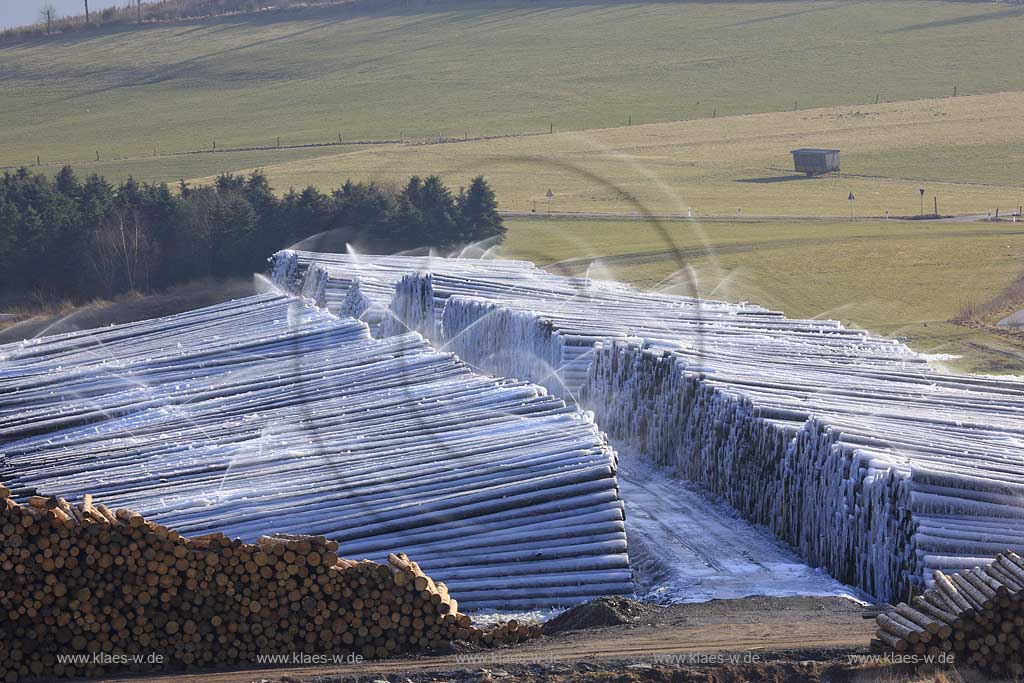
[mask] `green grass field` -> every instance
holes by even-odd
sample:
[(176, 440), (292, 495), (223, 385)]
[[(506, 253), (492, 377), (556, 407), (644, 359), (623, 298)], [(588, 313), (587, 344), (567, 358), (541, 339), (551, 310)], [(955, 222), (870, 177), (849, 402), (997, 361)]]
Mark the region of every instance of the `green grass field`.
[[(0, 167), (43, 161), (51, 173), (65, 160), (115, 179), (204, 182), (220, 172), (264, 168), (279, 191), (312, 183), (329, 190), (349, 177), (402, 182), (411, 173), (439, 173), (455, 187), (479, 172), (489, 176), (506, 210), (546, 209), (546, 189), (553, 189), (552, 210), (595, 212), (696, 212), (698, 216), (848, 216), (852, 191), (858, 216), (919, 212), (918, 186), (946, 213), (1008, 212), (1024, 202), (1024, 51), (1019, 49), (1020, 5), (912, 0), (733, 2), (497, 2), (419, 2), (397, 8), (332, 7), (159, 26), (118, 33), (0, 44)], [(1008, 338), (949, 323), (965, 302), (992, 302), (1022, 274), (1023, 240), (1013, 224), (928, 224), (843, 220), (665, 223), (663, 231), (643, 222), (514, 220), (504, 253), (561, 268), (724, 299), (756, 301), (796, 316), (827, 316), (910, 341), (918, 350), (962, 356), (953, 364), (964, 370), (1024, 372), (1023, 345)], [(843, 150), (842, 178), (793, 178), (788, 150), (798, 146), (837, 146)], [(154, 156), (154, 152), (254, 146), (294, 145), (337, 140), (406, 139), (406, 144)], [(437, 137), (490, 136), (525, 132), (535, 135), (437, 145), (421, 143)]]
[(899, 221), (846, 221), (730, 223), (615, 221), (514, 220), (502, 256), (532, 260), (560, 272), (623, 280), (644, 288), (732, 301), (750, 301), (783, 311), (790, 316), (829, 318), (906, 341), (919, 352), (959, 356), (944, 363), (959, 370), (990, 373), (1010, 372), (1024, 374), (1024, 346), (1008, 338), (950, 323), (965, 303), (985, 301), (1010, 286), (1020, 276), (1024, 253), (1024, 231), (1011, 223), (927, 224)]
[[(265, 170), (276, 187), (300, 186), (311, 182), (328, 189), (347, 177), (398, 180), (411, 173), (438, 173), (454, 187), (481, 173), (491, 181), (505, 209), (548, 211), (547, 190), (554, 192), (549, 209), (558, 212), (631, 212), (686, 213), (691, 208), (700, 215), (849, 216), (848, 194), (855, 193), (857, 216), (916, 215), (921, 209), (918, 187), (925, 186), (928, 213), (934, 209), (933, 197), (938, 198), (939, 212), (962, 214), (1015, 210), (1024, 200), (1024, 164), (1018, 156), (1024, 144), (1024, 92), (748, 115), (448, 144), (402, 145), (346, 150), (318, 158), (267, 165)], [(808, 178), (793, 173), (790, 150), (804, 146), (835, 146), (841, 149), (843, 175)]]
[[(151, 155), (154, 147), (163, 151), (266, 144), (346, 139), (477, 135), (522, 131), (582, 129), (666, 121), (834, 105), (945, 96), (957, 85), (961, 94), (1019, 90), (1024, 54), (1018, 47), (1017, 21), (1024, 9), (1000, 4), (908, 1), (552, 3), (499, 0), (495, 2), (433, 2), (380, 15), (356, 8), (325, 8), (151, 28), (110, 35), (56, 37), (46, 41), (0, 44), (0, 165), (69, 160)], [(144, 179), (207, 175), (210, 166), (198, 156), (192, 172), (139, 163), (134, 170)]]

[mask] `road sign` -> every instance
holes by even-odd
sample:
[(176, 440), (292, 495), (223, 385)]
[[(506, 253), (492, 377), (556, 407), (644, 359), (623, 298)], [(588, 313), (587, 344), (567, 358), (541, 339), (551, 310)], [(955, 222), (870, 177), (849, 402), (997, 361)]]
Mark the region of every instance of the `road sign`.
[(546, 196), (549, 200), (554, 197), (552, 190), (550, 189), (548, 189), (546, 195)]
[(848, 198), (848, 200), (852, 202), (853, 201), (855, 200), (855, 197), (853, 193), (851, 192), (850, 191)]

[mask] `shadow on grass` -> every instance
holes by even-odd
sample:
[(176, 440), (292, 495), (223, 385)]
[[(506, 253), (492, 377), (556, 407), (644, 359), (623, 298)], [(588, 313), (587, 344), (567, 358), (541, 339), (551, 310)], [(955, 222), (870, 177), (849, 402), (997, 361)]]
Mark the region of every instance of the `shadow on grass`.
[[(56, 33), (47, 36), (39, 27), (22, 27), (0, 34), (0, 50), (43, 43), (72, 46), (112, 35), (170, 27), (191, 26), (195, 30), (206, 29), (223, 30), (243, 25), (252, 28), (260, 28), (283, 22), (296, 21), (342, 21), (350, 19), (387, 16), (435, 15), (449, 21), (448, 13), (468, 9), (463, 0), (312, 0), (308, 3), (282, 7), (269, 6), (258, 10), (175, 18), (146, 19), (141, 25), (131, 19), (117, 19), (104, 24), (98, 22), (87, 26), (80, 23), (64, 27), (59, 26)], [(605, 0), (493, 0), (470, 8), (491, 12), (511, 10), (536, 14), (576, 9), (585, 10), (597, 7), (614, 8), (616, 3)], [(743, 4), (751, 0), (646, 0), (646, 4), (676, 5)], [(787, 5), (791, 0), (753, 0), (759, 4)], [(799, 11), (792, 14), (831, 9), (841, 4), (837, 2), (829, 6)], [(766, 21), (788, 17), (788, 13), (760, 19)], [(68, 16), (77, 23), (83, 19), (79, 16)]]
[(793, 175), (737, 179), (735, 182), (746, 183), (765, 184), (813, 179), (813, 176), (807, 176), (804, 174), (791, 174)]
[(931, 29), (957, 26), (985, 21), (1017, 18), (1024, 15), (1024, 6), (996, 11), (988, 11), (972, 15), (932, 21), (886, 30), (883, 34), (892, 34)]

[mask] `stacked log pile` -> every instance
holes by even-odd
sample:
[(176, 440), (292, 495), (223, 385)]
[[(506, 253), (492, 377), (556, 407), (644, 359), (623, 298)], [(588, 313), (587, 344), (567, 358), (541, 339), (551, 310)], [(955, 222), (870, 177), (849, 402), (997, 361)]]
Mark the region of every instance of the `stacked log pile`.
[(877, 640), (872, 644), (875, 651), (931, 655), (953, 654), (951, 658), (957, 665), (979, 669), (995, 677), (1019, 677), (1024, 674), (1024, 558), (1012, 552), (998, 554), (992, 563), (983, 567), (947, 575), (940, 571), (935, 572), (934, 587), (913, 598), (909, 604), (901, 603), (892, 610), (877, 617)]
[[(905, 369), (894, 377), (877, 371), (868, 358), (851, 379), (834, 369), (814, 373), (802, 357), (776, 361), (770, 374), (759, 357), (736, 355), (729, 366), (709, 362), (708, 354), (650, 349), (619, 343), (599, 346), (582, 399), (600, 415), (603, 428), (641, 444), (654, 459), (727, 499), (744, 516), (768, 527), (800, 551), (808, 561), (888, 602), (928, 587), (934, 569), (953, 571), (988, 562), (1000, 548), (1021, 548), (1020, 524), (1024, 519), (1024, 500), (1015, 494), (1024, 478), (1024, 462), (1009, 435), (1021, 433), (1023, 404), (1020, 383), (994, 381), (977, 387), (934, 373), (934, 384)], [(864, 371), (871, 381), (858, 381)]]
[(522, 271), (519, 280), (474, 274), (433, 273), (425, 261), (396, 282), (385, 333), (407, 327), (424, 330), (439, 344), (486, 372), (533, 381), (593, 412), (601, 428), (659, 464), (725, 498), (747, 518), (769, 527), (812, 563), (888, 602), (932, 586), (933, 570), (952, 572), (986, 563), (1007, 547), (1024, 552), (1024, 453), (1024, 382), (942, 373), (901, 344), (826, 320), (794, 320), (760, 307), (644, 293), (622, 286)]
[(460, 639), (486, 644), (517, 641), (536, 634), (536, 630), (507, 624), (486, 631), (473, 627), (443, 583), (436, 583), (404, 555), (390, 555), (386, 564), (337, 558), (338, 544), (322, 537), (264, 536), (249, 545), (217, 533), (189, 539), (128, 509), (113, 510), (87, 496), (76, 506), (62, 499), (35, 497), (20, 505), (0, 486), (0, 627), (0, 681), (44, 679), (136, 670), (155, 670), (265, 663), (267, 656), (325, 657), (328, 664), (353, 654), (376, 659)]
[(271, 532), (322, 535), (342, 544), (343, 553), (383, 562), (395, 549), (409, 552), (429, 572), (459, 594), (467, 609), (552, 607), (632, 591), (622, 507), (615, 477), (616, 457), (590, 419), (536, 385), (478, 375), (451, 354), (436, 352), (415, 333), (374, 341), (363, 323), (340, 319), (295, 299), (267, 295), (170, 318), (0, 348), (0, 479), (20, 496), (60, 494), (75, 499), (89, 493), (186, 534), (224, 533), (251, 542)]
[(311, 299), (335, 314), (352, 317), (366, 322), (374, 336), (379, 336), (382, 325), (390, 324), (388, 334), (402, 333), (411, 329), (431, 337), (421, 326), (407, 327), (390, 310), (395, 284), (408, 274), (422, 271), (459, 277), (484, 277), (508, 283), (524, 283), (541, 272), (531, 262), (506, 260), (496, 261), (433, 257), (383, 256), (368, 257), (355, 254), (326, 254), (296, 250), (281, 250), (270, 259), (271, 280), (279, 287)]

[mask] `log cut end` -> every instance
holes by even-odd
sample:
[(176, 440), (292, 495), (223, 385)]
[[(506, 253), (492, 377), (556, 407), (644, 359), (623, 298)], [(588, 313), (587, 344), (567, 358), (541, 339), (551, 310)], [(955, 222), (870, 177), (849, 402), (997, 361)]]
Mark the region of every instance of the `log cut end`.
[(910, 604), (902, 603), (877, 617), (877, 639), (871, 645), (876, 652), (912, 653), (947, 658), (934, 660), (976, 669), (995, 677), (1024, 675), (1024, 558), (1013, 552), (1000, 553), (990, 565), (949, 575), (939, 571), (934, 572), (934, 587), (913, 598)]
[(149, 672), (215, 666), (259, 664), (267, 656), (301, 653), (306, 656), (382, 658), (464, 640), (486, 645), (512, 643), (539, 635), (539, 628), (510, 622), (485, 629), (474, 627), (445, 586), (432, 580), (404, 554), (390, 555), (388, 564), (337, 558), (338, 543), (320, 536), (270, 535), (251, 545), (218, 533), (188, 539), (127, 509), (112, 510), (88, 497), (77, 506), (61, 498), (33, 498), (20, 505), (4, 492), (0, 523), (0, 613), (18, 617), (0, 620), (0, 653), (6, 681), (97, 675), (126, 668), (121, 655), (129, 655), (128, 668)]

